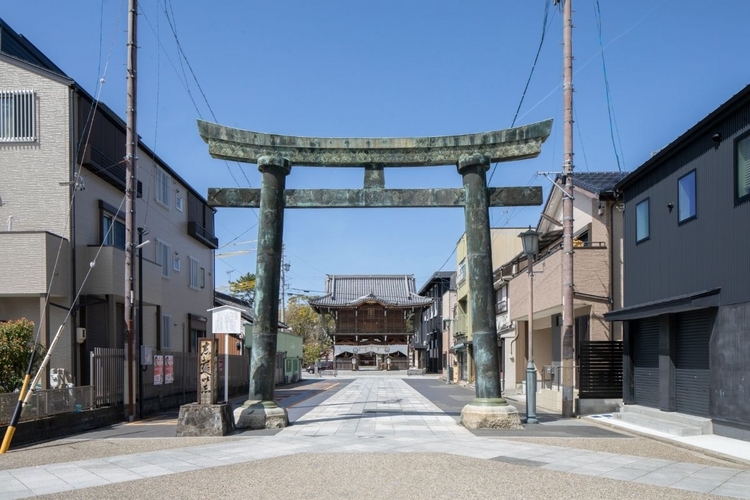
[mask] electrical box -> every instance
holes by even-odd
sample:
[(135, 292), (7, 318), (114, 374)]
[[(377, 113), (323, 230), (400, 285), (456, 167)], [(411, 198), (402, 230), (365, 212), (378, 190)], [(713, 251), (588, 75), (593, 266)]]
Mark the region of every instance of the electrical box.
[(153, 347), (151, 346), (142, 345), (140, 348), (141, 349), (140, 356), (140, 364), (143, 366), (153, 366)]
[(85, 328), (80, 327), (76, 328), (76, 339), (77, 343), (81, 344), (85, 342), (86, 340), (86, 328)]

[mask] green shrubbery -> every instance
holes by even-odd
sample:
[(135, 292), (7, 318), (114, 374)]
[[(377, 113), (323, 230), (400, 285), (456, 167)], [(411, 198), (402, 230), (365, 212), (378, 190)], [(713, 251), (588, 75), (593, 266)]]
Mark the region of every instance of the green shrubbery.
[(32, 349), (36, 348), (36, 353), (32, 375), (41, 363), (44, 356), (44, 346), (37, 344), (34, 348), (34, 323), (23, 318), (15, 321), (0, 322), (0, 393), (13, 392), (21, 388), (27, 370)]

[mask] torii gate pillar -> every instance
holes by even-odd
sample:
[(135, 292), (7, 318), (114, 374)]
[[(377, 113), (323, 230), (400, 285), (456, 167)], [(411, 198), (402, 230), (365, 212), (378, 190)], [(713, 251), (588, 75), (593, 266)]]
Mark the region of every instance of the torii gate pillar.
[(269, 428), (282, 428), (288, 425), (288, 415), (286, 409), (280, 407), (274, 402), (275, 362), (277, 347), (279, 295), (283, 233), (285, 179), (291, 170), (291, 163), (283, 157), (263, 156), (258, 159), (258, 168), (262, 174), (257, 249), (256, 282), (252, 344), (252, 357), (250, 366), (249, 397), (245, 404), (234, 411), (235, 427), (256, 429)]
[(490, 223), (489, 214), (489, 199), (486, 181), (486, 173), (489, 167), (489, 159), (481, 154), (461, 156), (457, 165), (458, 171), (462, 176), (465, 193), (465, 226), (467, 250), (468, 283), (470, 292), (471, 323), (476, 371), (476, 398), (463, 408), (461, 414), (461, 423), (468, 428), (521, 428), (520, 418), (516, 408), (510, 405), (502, 398), (499, 372), (497, 340), (494, 307), (494, 297)]

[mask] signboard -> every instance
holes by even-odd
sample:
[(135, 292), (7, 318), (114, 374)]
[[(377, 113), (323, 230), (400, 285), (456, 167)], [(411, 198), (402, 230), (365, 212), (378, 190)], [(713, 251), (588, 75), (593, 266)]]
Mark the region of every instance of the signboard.
[(172, 384), (174, 381), (173, 366), (174, 368), (174, 356), (170, 355), (166, 355), (168, 356), (164, 356), (164, 384)]
[(222, 306), (208, 310), (212, 313), (212, 334), (223, 333), (227, 333), (238, 334), (243, 332), (241, 313), (240, 309), (229, 306)]
[(163, 370), (164, 356), (160, 355), (153, 356), (154, 376), (154, 385), (163, 385)]

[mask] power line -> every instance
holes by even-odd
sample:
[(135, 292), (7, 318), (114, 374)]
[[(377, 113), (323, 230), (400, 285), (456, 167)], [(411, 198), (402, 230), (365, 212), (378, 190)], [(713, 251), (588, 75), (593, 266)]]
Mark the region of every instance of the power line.
[(599, 1), (596, 0), (595, 5), (596, 19), (602, 64), (603, 75), (605, 86), (605, 91), (609, 121), (610, 135), (619, 173), (622, 173), (622, 170), (618, 153), (615, 141), (614, 120), (614, 113), (612, 108), (611, 95), (607, 74), (602, 38), (601, 19), (601, 15)]
[[(510, 128), (514, 128), (519, 113), (532, 78), (545, 38), (548, 27), (548, 16), (550, 4), (550, 0), (546, 0), (544, 10), (542, 25), (542, 31), (538, 48), (530, 70), (529, 76), (528, 77), (512, 122)], [(488, 186), (491, 182), (499, 162), (496, 162), (487, 182)]]

